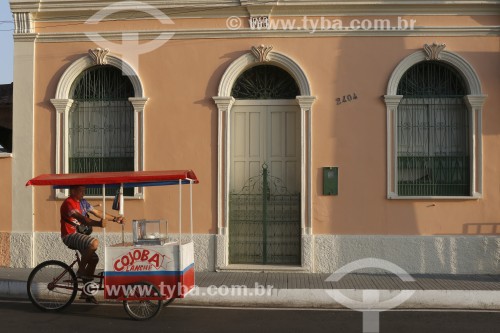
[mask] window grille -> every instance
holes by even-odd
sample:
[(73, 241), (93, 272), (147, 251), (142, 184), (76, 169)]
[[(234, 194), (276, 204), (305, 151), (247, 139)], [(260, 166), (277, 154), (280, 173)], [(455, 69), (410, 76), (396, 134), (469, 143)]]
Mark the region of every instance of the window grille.
[[(74, 106), (69, 114), (69, 173), (125, 171), (134, 171), (134, 119), (133, 108), (128, 98), (134, 96), (133, 87), (129, 79), (117, 68), (110, 66), (98, 66), (89, 69), (82, 73), (75, 83), (73, 89)], [(101, 189), (87, 189), (87, 195), (100, 195)], [(126, 195), (133, 195), (133, 189), (127, 189)], [(105, 194), (110, 195), (114, 194), (114, 190), (111, 190)]]
[(397, 156), (398, 196), (466, 196), (470, 194), (469, 121), (467, 108), (464, 102), (464, 97), (466, 90), (463, 80), (454, 68), (438, 62), (422, 62), (411, 67), (403, 76), (398, 87), (398, 95), (404, 96), (399, 104), (397, 114)]
[(286, 71), (278, 67), (270, 65), (260, 65), (251, 68), (242, 73), (235, 83), (232, 90), (232, 96), (237, 99), (294, 99), (301, 93), (293, 77)]

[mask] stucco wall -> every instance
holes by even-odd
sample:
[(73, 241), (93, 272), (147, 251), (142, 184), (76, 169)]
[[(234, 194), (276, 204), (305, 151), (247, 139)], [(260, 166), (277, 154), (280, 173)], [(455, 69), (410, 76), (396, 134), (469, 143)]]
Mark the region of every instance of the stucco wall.
[[(35, 265), (47, 260), (59, 260), (70, 264), (75, 258), (75, 252), (66, 247), (60, 239), (60, 233), (46, 232), (37, 232), (35, 238)], [(195, 271), (214, 271), (214, 267), (215, 235), (194, 234), (193, 238), (195, 253)], [(106, 242), (105, 244), (102, 232), (94, 232), (92, 236), (98, 239), (100, 244), (97, 253), (100, 259), (97, 269), (104, 269), (104, 244), (110, 245), (115, 244), (121, 244), (121, 233), (106, 233)], [(132, 234), (126, 232), (125, 237), (125, 242), (132, 242)], [(183, 242), (189, 241), (191, 236), (183, 234), (182, 238)], [(174, 241), (178, 239), (178, 235), (170, 235), (170, 240)]]
[(333, 272), (345, 265), (357, 260), (367, 258), (375, 258), (387, 260), (399, 266), (410, 273), (459, 274), (498, 274), (500, 267), (500, 237), (496, 236), (384, 236), (314, 235), (315, 250), (315, 272)]
[(1, 196), (2, 200), (0, 202), (0, 232), (10, 232), (12, 229), (12, 157), (0, 157), (0, 182)]
[[(498, 37), (327, 37), (323, 38), (312, 36), (308, 38), (258, 38), (199, 40), (170, 40), (158, 49), (141, 56), (138, 71), (149, 99), (145, 111), (145, 165), (148, 170), (162, 169), (193, 168), (202, 182), (195, 186), (195, 233), (214, 233), (216, 225), (217, 110), (211, 98), (215, 95), (222, 73), (232, 61), (249, 50), (251, 46), (262, 44), (273, 45), (275, 50), (290, 57), (302, 67), (308, 78), (317, 101), (313, 106), (312, 225), (314, 234), (363, 234), (414, 235), (471, 234), (471, 225), (499, 223), (500, 213), (498, 184), (500, 180), (496, 167), (500, 162), (499, 148), (500, 114), (494, 109), (500, 102), (500, 96), (494, 92), (500, 84)], [(484, 197), (479, 200), (386, 200), (386, 110), (382, 98), (391, 72), (403, 58), (435, 40), (448, 44), (446, 49), (464, 57), (477, 72), (487, 98), (483, 114)], [(37, 43), (36, 127), (35, 174), (54, 171), (55, 110), (48, 100), (54, 96), (56, 85), (64, 69), (95, 45), (91, 43)], [(176, 221), (177, 192), (160, 188), (146, 190), (145, 201), (127, 201), (127, 215), (131, 218), (166, 218)], [(42, 231), (58, 230), (58, 200), (54, 200), (50, 189), (40, 188), (35, 190), (35, 218), (44, 217), (35, 223), (36, 229)], [(321, 171), (322, 166), (339, 166), (339, 195), (333, 197), (321, 195), (322, 178)], [(358, 100), (337, 105), (335, 99), (355, 92)], [(491, 228), (487, 227), (479, 233), (490, 233)], [(51, 144), (45, 144), (48, 132)]]
[[(303, 260), (303, 268), (320, 273), (329, 273), (334, 272), (343, 266), (358, 259), (375, 258), (387, 260), (399, 266), (411, 274), (428, 273), (441, 274), (497, 274), (500, 267), (500, 237), (496, 236), (384, 236), (335, 235), (316, 235), (303, 237), (302, 245), (305, 249)], [(40, 232), (35, 235), (35, 265), (46, 260), (60, 260), (70, 264), (74, 258), (74, 252), (66, 247), (60, 239), (59, 233)], [(195, 252), (195, 271), (213, 271), (219, 267), (215, 267), (216, 235), (202, 234), (194, 234)], [(11, 267), (31, 267), (25, 252), (29, 250), (31, 239), (30, 235), (17, 233), (12, 235), (12, 242), (18, 250), (11, 263)], [(98, 232), (93, 234), (100, 242), (98, 253), (101, 260), (97, 268), (102, 269), (104, 264), (104, 250), (102, 233)], [(121, 233), (107, 233), (107, 244), (121, 243)], [(131, 234), (127, 233), (124, 241), (131, 241)], [(183, 241), (189, 241), (189, 236), (183, 234)], [(171, 235), (172, 240), (176, 240), (178, 235)]]

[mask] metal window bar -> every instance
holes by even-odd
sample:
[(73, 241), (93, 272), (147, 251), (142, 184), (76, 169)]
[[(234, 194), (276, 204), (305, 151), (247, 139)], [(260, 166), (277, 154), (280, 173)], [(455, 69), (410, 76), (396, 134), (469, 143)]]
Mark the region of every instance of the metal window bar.
[(295, 99), (300, 93), (297, 83), (289, 73), (278, 67), (270, 65), (258, 65), (247, 70), (239, 76), (232, 89), (232, 96), (237, 99)]
[(397, 116), (397, 161), (398, 183), (397, 190), (399, 196), (465, 196), (470, 195), (469, 123), (468, 114), (463, 98), (467, 91), (464, 81), (456, 69), (449, 65), (438, 61), (425, 61), (412, 66), (402, 77), (399, 83), (397, 94), (404, 96), (398, 107)]
[(462, 98), (403, 98), (398, 109), (398, 194), (402, 196), (466, 196), (470, 194), (469, 133), (467, 110)]
[[(133, 88), (129, 79), (121, 74), (120, 70), (111, 66), (99, 66), (88, 69), (76, 80), (73, 89), (73, 97), (76, 106), (69, 113), (69, 173), (127, 171), (134, 171), (134, 119), (133, 108), (127, 97), (133, 96)], [(88, 189), (87, 195), (101, 195), (102, 189)], [(106, 195), (114, 195), (114, 189), (106, 189)], [(133, 195), (133, 189), (125, 189), (125, 195)]]

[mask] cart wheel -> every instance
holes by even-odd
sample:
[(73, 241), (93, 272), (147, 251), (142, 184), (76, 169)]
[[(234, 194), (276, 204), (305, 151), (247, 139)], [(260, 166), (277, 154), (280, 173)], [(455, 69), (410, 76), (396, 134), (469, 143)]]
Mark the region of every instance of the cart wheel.
[[(158, 289), (155, 285), (145, 281), (140, 282), (128, 286), (128, 291), (123, 302), (124, 307), (129, 316), (136, 320), (146, 320), (155, 317), (159, 312), (161, 310), (162, 300), (148, 300), (147, 297), (162, 297)], [(133, 297), (143, 298), (143, 300), (127, 300), (127, 298), (131, 298)]]
[(78, 284), (76, 276), (72, 269), (66, 264), (59, 261), (52, 260), (43, 262), (34, 268), (29, 276), (27, 284), (27, 291), (29, 298), (34, 305), (40, 309), (46, 311), (58, 311), (63, 309), (72, 303), (78, 291)]

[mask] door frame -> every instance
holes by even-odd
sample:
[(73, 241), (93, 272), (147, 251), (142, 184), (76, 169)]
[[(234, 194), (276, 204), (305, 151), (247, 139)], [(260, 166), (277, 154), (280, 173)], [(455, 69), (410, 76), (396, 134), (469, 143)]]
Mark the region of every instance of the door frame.
[[(301, 198), (301, 232), (302, 236), (301, 247), (302, 254), (301, 267), (306, 270), (314, 272), (313, 257), (312, 226), (312, 173), (311, 169), (312, 161), (312, 133), (311, 129), (312, 121), (312, 105), (316, 98), (311, 96), (309, 83), (304, 72), (296, 62), (282, 54), (270, 50), (273, 46), (261, 46), (257, 48), (253, 47), (251, 52), (241, 56), (228, 66), (219, 84), (218, 96), (213, 97), (218, 109), (218, 144), (217, 173), (217, 224), (215, 270), (229, 268), (229, 235), (228, 231), (229, 221), (229, 184), (230, 152), (230, 113), (232, 106), (236, 103), (240, 104), (244, 101), (236, 101), (231, 95), (231, 90), (238, 77), (249, 68), (260, 64), (275, 65), (289, 72), (296, 81), (301, 94), (292, 100), (288, 100), (289, 105), (297, 105), (300, 109), (300, 122)], [(267, 50), (264, 55), (255, 50)], [(270, 100), (263, 103), (269, 103), (274, 100)]]

